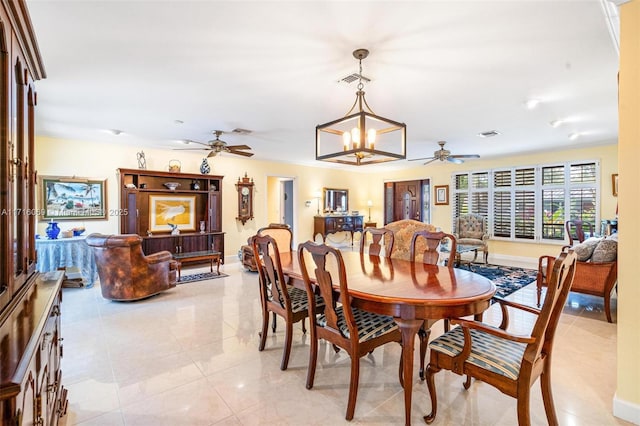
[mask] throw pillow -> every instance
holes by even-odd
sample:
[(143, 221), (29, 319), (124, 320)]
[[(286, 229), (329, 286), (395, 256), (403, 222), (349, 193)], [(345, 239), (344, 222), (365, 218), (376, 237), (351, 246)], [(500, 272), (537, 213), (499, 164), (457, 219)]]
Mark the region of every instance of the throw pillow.
[(572, 247), (577, 256), (577, 261), (588, 261), (592, 256), (597, 245), (600, 243), (601, 239), (599, 238), (589, 238), (582, 243), (575, 245)]
[(612, 262), (616, 260), (617, 256), (617, 240), (607, 238), (601, 241), (596, 247), (593, 252), (591, 259), (592, 262), (597, 263), (608, 262)]

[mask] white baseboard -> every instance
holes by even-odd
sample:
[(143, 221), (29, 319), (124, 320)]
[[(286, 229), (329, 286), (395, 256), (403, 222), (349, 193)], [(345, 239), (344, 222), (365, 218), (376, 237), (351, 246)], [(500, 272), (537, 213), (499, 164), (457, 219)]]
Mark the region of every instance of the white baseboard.
[(622, 400), (617, 397), (617, 395), (614, 395), (613, 402), (613, 415), (619, 418), (637, 425), (640, 425), (640, 404), (633, 403), (628, 401)]
[(517, 266), (525, 268), (533, 269), (537, 269), (538, 265), (538, 258), (525, 257), (521, 256), (514, 256), (499, 254), (493, 254), (489, 253), (488, 262), (491, 264)]

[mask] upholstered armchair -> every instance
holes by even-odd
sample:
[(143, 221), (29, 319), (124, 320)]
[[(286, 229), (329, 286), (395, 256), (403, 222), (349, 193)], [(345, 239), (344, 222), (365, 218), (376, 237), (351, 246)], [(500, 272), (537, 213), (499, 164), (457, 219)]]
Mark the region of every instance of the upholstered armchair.
[(473, 262), (476, 260), (478, 251), (482, 251), (485, 265), (488, 260), (489, 249), (488, 244), (489, 234), (487, 217), (477, 214), (462, 214), (454, 220), (454, 230), (453, 234), (456, 238), (458, 245), (478, 247), (474, 252)]
[[(293, 236), (290, 226), (286, 224), (274, 223), (270, 223), (268, 226), (261, 228), (257, 231), (256, 235), (261, 236), (269, 235), (275, 240), (280, 253), (292, 251), (292, 244)], [(241, 260), (243, 265), (248, 271), (257, 272), (258, 270), (255, 259), (251, 241), (252, 237), (249, 237), (247, 244), (241, 247)]]
[(106, 235), (94, 233), (88, 236), (86, 241), (93, 251), (97, 266), (102, 295), (106, 299), (118, 301), (132, 301), (142, 299), (159, 293), (176, 286), (176, 279), (177, 263), (168, 251), (162, 251), (149, 255), (145, 255), (142, 250), (142, 238), (136, 234), (114, 235)]
[[(389, 223), (383, 227), (390, 230), (394, 233), (394, 244), (391, 253), (391, 258), (395, 258), (407, 260), (411, 260), (411, 243), (414, 234), (419, 231), (425, 231), (436, 232), (436, 226), (411, 219), (405, 219)], [(423, 238), (418, 243), (415, 249), (415, 253), (423, 253), (426, 248), (426, 244)]]

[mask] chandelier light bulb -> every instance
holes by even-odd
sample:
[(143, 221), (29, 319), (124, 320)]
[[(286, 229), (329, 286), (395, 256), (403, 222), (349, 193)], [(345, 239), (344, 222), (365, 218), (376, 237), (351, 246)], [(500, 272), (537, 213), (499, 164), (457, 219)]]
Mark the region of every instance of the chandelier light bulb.
[(369, 129), (367, 133), (367, 141), (370, 149), (373, 149), (375, 144), (376, 136), (377, 134), (375, 129)]
[(349, 149), (349, 147), (351, 140), (351, 134), (348, 132), (344, 132), (343, 135), (343, 141), (344, 149), (345, 151)]
[(351, 131), (351, 136), (353, 141), (354, 147), (354, 148), (358, 148), (360, 144), (360, 129), (356, 127), (354, 127)]

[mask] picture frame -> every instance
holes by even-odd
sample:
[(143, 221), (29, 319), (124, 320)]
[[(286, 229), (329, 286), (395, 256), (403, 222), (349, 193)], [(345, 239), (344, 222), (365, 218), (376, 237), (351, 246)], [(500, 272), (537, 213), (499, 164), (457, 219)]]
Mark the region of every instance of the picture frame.
[(77, 177), (53, 176), (39, 176), (39, 206), (38, 211), (40, 220), (78, 220), (107, 219), (106, 179), (98, 179)]
[(618, 174), (616, 173), (617, 174), (612, 174), (612, 192), (613, 196), (617, 196), (618, 194)]
[(172, 231), (172, 227), (170, 224), (177, 225), (177, 229), (181, 231), (196, 231), (196, 195), (149, 195), (149, 231), (154, 232)]
[(448, 205), (449, 203), (449, 185), (436, 185), (434, 187), (435, 201), (435, 205)]

